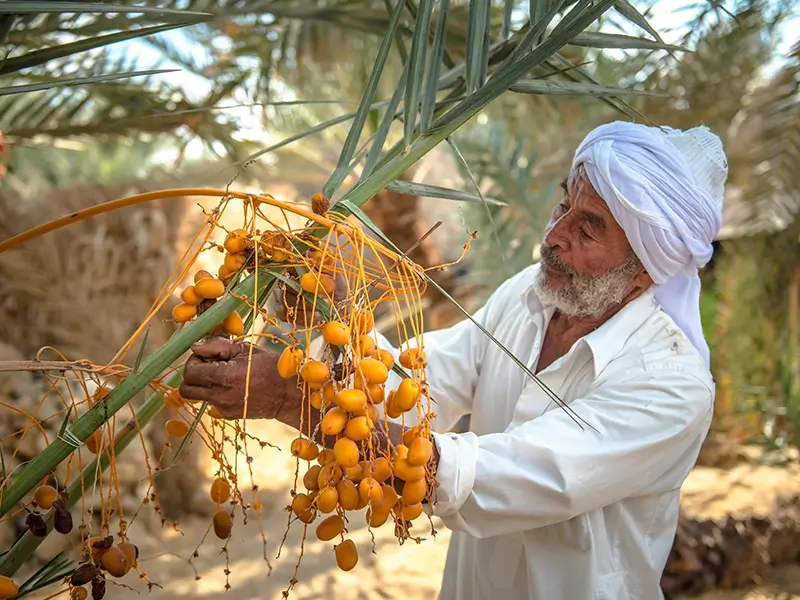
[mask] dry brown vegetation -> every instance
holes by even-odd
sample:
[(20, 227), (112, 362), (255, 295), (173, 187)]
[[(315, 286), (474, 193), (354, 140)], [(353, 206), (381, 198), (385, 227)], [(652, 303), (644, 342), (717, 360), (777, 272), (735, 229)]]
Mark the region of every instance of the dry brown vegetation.
[[(89, 358), (99, 364), (110, 360), (139, 324), (176, 263), (182, 230), (196, 228), (198, 211), (187, 211), (188, 199), (133, 207), (74, 224), (0, 255), (0, 330), (3, 334), (0, 360), (31, 360), (38, 355), (45, 360), (59, 360), (56, 349), (70, 360)], [(21, 198), (6, 190), (0, 196), (0, 238), (4, 239), (52, 219), (143, 189), (130, 186), (109, 188), (76, 185), (31, 198)], [(158, 474), (156, 481), (164, 496), (163, 510), (174, 517), (193, 511), (207, 512), (203, 496), (192, 493), (199, 454), (193, 451), (185, 458), (184, 468)], [(33, 413), (48, 390), (49, 382), (38, 373), (0, 373), (0, 399)], [(132, 510), (137, 507), (148, 486), (138, 470), (143, 458), (141, 445), (133, 444), (119, 462), (120, 491), (125, 505)], [(160, 347), (174, 331), (169, 305), (162, 310), (163, 318), (154, 320), (147, 337), (145, 353)], [(44, 438), (28, 434), (9, 469), (37, 456), (44, 448)], [(13, 456), (19, 437), (11, 435), (24, 425), (9, 417), (0, 425), (5, 457)], [(80, 538), (76, 530), (77, 538), (64, 540), (52, 535), (36, 554), (40, 561)], [(146, 432), (151, 447), (162, 447), (163, 421), (169, 416), (164, 412)], [(7, 542), (24, 529), (22, 516), (9, 526), (3, 525), (2, 539)], [(60, 419), (43, 423), (53, 440), (60, 426)], [(55, 412), (56, 407), (39, 407), (39, 415)], [(131, 365), (138, 349), (126, 358)]]

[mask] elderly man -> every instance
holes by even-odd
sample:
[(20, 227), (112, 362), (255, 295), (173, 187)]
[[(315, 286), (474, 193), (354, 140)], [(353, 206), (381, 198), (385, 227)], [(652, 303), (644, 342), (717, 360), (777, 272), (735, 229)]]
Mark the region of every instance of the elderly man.
[[(424, 336), (432, 396), (437, 399), (432, 469), (439, 485), (431, 511), (453, 531), (439, 598), (450, 600), (647, 600), (661, 598), (660, 580), (675, 534), (681, 485), (693, 466), (713, 415), (714, 384), (700, 322), (698, 269), (712, 257), (712, 241), (719, 229), (727, 166), (720, 140), (705, 128), (683, 131), (618, 122), (595, 128), (577, 149), (561, 202), (555, 207), (541, 247), (541, 260), (505, 282), (473, 317), (570, 407), (566, 411), (469, 320)], [(241, 417), (248, 346), (218, 340), (196, 347), (185, 368), (183, 395), (210, 401), (227, 417)], [(281, 380), (275, 373), (276, 355), (262, 349), (254, 354), (255, 368), (248, 401), (248, 417), (276, 418), (297, 428), (301, 403), (295, 382)], [(463, 415), (470, 415), (470, 432), (449, 432)], [(390, 436), (399, 441), (399, 426), (395, 424)]]

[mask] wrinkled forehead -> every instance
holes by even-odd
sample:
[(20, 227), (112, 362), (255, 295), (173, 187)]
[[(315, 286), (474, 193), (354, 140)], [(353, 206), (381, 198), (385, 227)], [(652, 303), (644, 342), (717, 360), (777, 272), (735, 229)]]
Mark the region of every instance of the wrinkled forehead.
[(584, 164), (580, 162), (580, 164), (572, 166), (568, 175), (567, 179), (570, 183), (575, 181), (584, 180), (588, 181), (588, 176)]
[[(586, 191), (591, 190), (592, 193), (599, 196), (592, 186), (584, 165), (582, 163), (572, 167), (565, 181), (565, 185), (568, 191), (576, 190), (581, 187), (580, 191)], [(584, 188), (584, 186), (588, 186), (588, 188)]]
[(611, 214), (606, 202), (595, 189), (590, 180), (583, 164), (579, 164), (571, 169), (567, 177), (562, 184), (563, 189), (567, 194), (572, 202), (581, 204), (594, 209), (603, 211)]
[(594, 188), (583, 164), (578, 164), (572, 168), (562, 183), (569, 205), (585, 221), (595, 228), (598, 232), (602, 230), (612, 239), (618, 239), (628, 245), (627, 236), (617, 221), (610, 208), (606, 202)]

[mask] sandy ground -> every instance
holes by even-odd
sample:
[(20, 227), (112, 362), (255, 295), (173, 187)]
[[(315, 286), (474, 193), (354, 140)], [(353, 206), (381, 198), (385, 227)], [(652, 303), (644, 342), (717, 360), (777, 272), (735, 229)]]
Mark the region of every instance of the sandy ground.
[[(133, 523), (131, 537), (140, 546), (142, 567), (152, 581), (162, 587), (153, 587), (148, 596), (155, 600), (199, 598), (203, 600), (240, 599), (280, 599), (292, 578), (300, 552), (302, 528), (294, 524), (278, 558), (276, 558), (287, 523), (286, 506), (294, 473), (294, 461), (288, 452), (268, 448), (252, 451), (255, 483), (259, 485), (259, 498), (263, 505), (260, 515), (267, 541), (266, 554), (273, 566), (271, 574), (265, 560), (258, 519), (253, 514), (247, 524), (243, 524), (239, 513), (228, 548), (229, 588), (226, 592), (226, 557), (221, 551), (222, 544), (210, 533), (190, 567), (187, 561), (209, 528), (210, 519), (193, 518), (180, 522), (178, 533), (167, 525), (162, 531), (148, 533)], [(400, 547), (388, 525), (373, 531), (374, 542), (360, 514), (349, 525), (349, 535), (357, 544), (360, 560), (355, 570), (345, 574), (336, 567), (331, 543), (318, 542), (309, 527), (309, 538), (303, 546), (303, 559), (290, 597), (305, 600), (335, 599), (340, 600), (394, 599), (413, 600), (435, 600), (444, 563), (450, 533), (434, 520), (438, 534), (433, 538), (428, 520), (420, 519), (417, 534), (426, 538), (421, 544), (410, 542)], [(800, 471), (743, 465), (728, 471), (699, 468), (692, 473), (684, 487), (685, 504), (692, 514), (706, 516), (767, 510), (778, 493), (800, 492)], [(705, 594), (701, 600), (775, 600), (800, 599), (800, 566), (778, 570), (771, 579), (758, 589)], [(286, 449), (292, 437), (291, 431), (274, 422), (252, 422), (249, 431)], [(146, 583), (129, 574), (121, 582), (135, 589), (109, 586), (108, 598), (130, 600), (148, 595)], [(243, 490), (249, 486), (249, 476), (243, 475)]]
[(754, 589), (730, 591), (716, 591), (705, 594), (694, 600), (795, 600), (800, 599), (800, 566), (794, 565), (778, 569), (770, 575), (770, 579)]
[[(263, 505), (260, 515), (267, 541), (266, 554), (272, 564), (272, 573), (264, 560), (264, 550), (258, 520), (252, 511), (248, 523), (244, 525), (238, 512), (228, 550), (231, 589), (226, 592), (225, 555), (220, 553), (223, 544), (211, 533), (199, 550), (199, 556), (193, 561), (194, 569), (187, 562), (209, 527), (210, 519), (196, 518), (180, 522), (178, 533), (168, 526), (154, 535), (137, 529), (135, 521), (131, 529), (131, 537), (140, 547), (140, 562), (151, 581), (164, 587), (153, 587), (149, 597), (159, 600), (189, 598), (208, 600), (239, 598), (279, 599), (292, 578), (300, 552), (303, 529), (300, 522), (293, 524), (279, 557), (276, 558), (287, 526), (289, 494), (294, 476), (295, 460), (286, 452), (268, 448), (249, 449), (253, 457), (254, 481), (260, 487), (258, 496)], [(374, 530), (374, 543), (361, 511), (348, 526), (349, 536), (357, 545), (360, 559), (357, 568), (347, 574), (336, 567), (332, 544), (316, 541), (313, 526), (309, 527), (296, 584), (290, 597), (306, 600), (329, 598), (345, 599), (390, 598), (419, 599), (435, 598), (444, 563), (450, 533), (434, 520), (437, 530), (435, 539), (431, 537), (431, 522), (420, 517), (417, 535), (426, 538), (422, 543), (408, 542), (400, 547), (389, 525)], [(248, 431), (285, 449), (293, 437), (290, 430), (273, 421), (248, 425)], [(146, 593), (146, 584), (129, 575), (122, 581), (137, 591), (109, 587), (109, 598), (128, 600)], [(241, 464), (242, 490), (250, 486), (245, 464)]]

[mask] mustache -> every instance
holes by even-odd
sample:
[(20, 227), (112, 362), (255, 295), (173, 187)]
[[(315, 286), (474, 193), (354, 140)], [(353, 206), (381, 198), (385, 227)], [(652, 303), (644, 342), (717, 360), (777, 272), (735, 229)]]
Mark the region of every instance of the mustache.
[(551, 246), (542, 244), (539, 252), (541, 260), (545, 265), (553, 269), (558, 270), (573, 276), (577, 274), (574, 268), (569, 265), (562, 260), (555, 249)]

